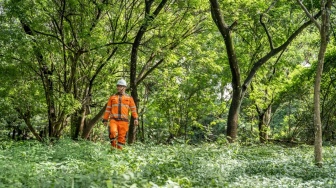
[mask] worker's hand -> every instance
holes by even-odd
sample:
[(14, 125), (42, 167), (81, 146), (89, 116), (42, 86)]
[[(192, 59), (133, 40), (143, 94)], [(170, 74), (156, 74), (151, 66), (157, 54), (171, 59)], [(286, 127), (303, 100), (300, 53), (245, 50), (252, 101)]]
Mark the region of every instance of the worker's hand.
[(138, 119), (134, 120), (134, 125), (137, 126), (138, 124), (138, 120), (136, 120)]

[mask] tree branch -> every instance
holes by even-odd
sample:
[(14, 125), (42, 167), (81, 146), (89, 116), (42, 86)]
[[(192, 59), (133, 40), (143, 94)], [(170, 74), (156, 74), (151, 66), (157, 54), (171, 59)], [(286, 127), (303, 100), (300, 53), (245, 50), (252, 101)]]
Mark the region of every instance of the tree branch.
[(274, 48), (273, 41), (271, 36), (264, 22), (263, 23), (263, 18), (265, 14), (266, 13), (268, 13), (271, 8), (276, 4), (277, 0), (275, 0), (268, 8), (266, 11), (266, 12), (262, 13), (260, 16), (260, 22), (264, 29), (267, 35), (267, 36), (269, 42), (270, 48), (272, 51)]
[[(311, 20), (309, 20), (299, 27), (284, 43), (280, 46), (274, 49), (269, 52), (255, 63), (252, 68), (244, 82), (243, 87), (243, 91), (245, 92), (247, 88), (247, 87), (256, 73), (258, 69), (272, 57), (276, 54), (285, 49), (286, 49), (293, 40), (307, 27), (314, 22)], [(314, 20), (315, 19), (321, 16), (322, 12), (320, 11), (314, 16)]]
[(305, 6), (303, 4), (301, 0), (297, 0), (297, 1), (302, 9), (303, 9), (306, 14), (315, 25), (319, 30), (319, 31), (321, 30), (321, 26), (317, 21), (309, 12)]
[(264, 14), (263, 12), (260, 16), (260, 20), (259, 18), (261, 24), (263, 27), (267, 35), (268, 41), (269, 41), (270, 49), (273, 50), (274, 48), (273, 41), (272, 43), (272, 38), (264, 22), (263, 23), (263, 18)]

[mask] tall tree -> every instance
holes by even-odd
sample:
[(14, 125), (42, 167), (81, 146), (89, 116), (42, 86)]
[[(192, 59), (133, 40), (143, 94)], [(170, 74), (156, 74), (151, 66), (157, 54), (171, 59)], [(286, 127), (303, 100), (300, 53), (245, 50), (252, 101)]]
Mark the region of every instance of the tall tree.
[(328, 45), (329, 38), (330, 32), (329, 34), (330, 26), (330, 14), (331, 10), (332, 0), (320, 0), (320, 10), (322, 15), (320, 23), (313, 17), (301, 0), (296, 0), (300, 5), (306, 14), (315, 25), (319, 31), (320, 35), (320, 49), (318, 55), (318, 62), (316, 70), (315, 80), (314, 87), (314, 115), (315, 137), (314, 148), (315, 164), (320, 167), (322, 167), (322, 132), (320, 102), (320, 95), (321, 81), (326, 50)]
[[(265, 34), (263, 35), (267, 37), (269, 47), (268, 52), (265, 52), (263, 56), (262, 54), (251, 61), (253, 64), (249, 70), (246, 70), (247, 74), (243, 82), (241, 76), (241, 64), (238, 59), (236, 50), (234, 46), (234, 42), (232, 34), (235, 28), (239, 22), (239, 20), (234, 21), (231, 25), (228, 25), (222, 13), (218, 0), (209, 0), (211, 7), (211, 13), (213, 20), (222, 36), (226, 47), (226, 51), (231, 72), (232, 79), (231, 84), (233, 92), (232, 93), (232, 98), (229, 112), (228, 116), (227, 127), (227, 136), (229, 141), (233, 142), (237, 139), (237, 134), (239, 110), (241, 106), (242, 101), (250, 83), (255, 75), (259, 69), (273, 57), (279, 54), (279, 52), (284, 51), (299, 34), (314, 21), (310, 20), (302, 24), (294, 31), (277, 47), (274, 46), (276, 40), (272, 36), (263, 18), (264, 14), (260, 14), (260, 24), (264, 30)], [(276, 4), (278, 0), (274, 0), (269, 6), (265, 12), (266, 13), (273, 8)], [(320, 17), (320, 12), (313, 17), (315, 18)]]
[[(25, 44), (27, 51), (31, 51), (31, 59), (27, 62), (31, 71), (38, 75), (43, 86), (46, 100), (49, 124), (48, 127), (48, 133), (49, 137), (60, 137), (65, 127), (71, 123), (72, 137), (76, 139), (84, 126), (85, 122), (91, 123), (96, 122), (98, 118), (93, 117), (91, 121), (86, 121), (86, 117), (90, 113), (91, 97), (95, 96), (94, 87), (97, 79), (102, 74), (109, 71), (103, 71), (103, 67), (108, 67), (112, 76), (115, 68), (113, 63), (109, 63), (116, 53), (118, 48), (117, 44), (124, 44), (127, 33), (130, 29), (122, 27), (116, 27), (119, 22), (114, 20), (120, 20), (120, 15), (123, 15), (119, 8), (123, 6), (122, 2), (117, 2), (112, 7), (108, 1), (79, 1), (75, 0), (67, 1), (50, 1), (46, 0), (37, 2), (8, 1), (5, 6), (5, 10), (7, 14), (17, 20), (16, 24), (20, 23), (22, 30), (30, 41)], [(114, 17), (110, 16), (107, 11), (112, 9), (115, 14)], [(24, 54), (19, 54), (21, 59), (25, 59)], [(125, 32), (119, 35), (121, 29)], [(6, 54), (12, 54), (9, 50)]]
[[(204, 19), (200, 9), (195, 9), (196, 5), (201, 4), (199, 1), (181, 1), (163, 0), (159, 1), (151, 0), (146, 0), (144, 8), (143, 21), (136, 33), (132, 46), (130, 57), (130, 86), (131, 94), (139, 108), (138, 87), (154, 70), (165, 62), (167, 62), (169, 57), (183, 41), (200, 30), (200, 26)], [(128, 136), (128, 143), (134, 143), (136, 134), (133, 119), (131, 119)], [(142, 62), (139, 62), (138, 59), (146, 59)], [(138, 70), (139, 65), (142, 67)]]
[[(138, 99), (137, 85), (136, 81), (137, 67), (138, 52), (141, 41), (147, 29), (150, 24), (158, 15), (164, 7), (168, 0), (162, 0), (154, 10), (153, 12), (152, 10), (152, 6), (154, 2), (154, 0), (145, 0), (145, 7), (144, 22), (139, 29), (135, 37), (132, 47), (130, 59), (130, 84), (131, 94), (136, 104), (136, 106), (139, 106)], [(134, 119), (132, 117), (129, 129), (128, 140), (129, 143), (133, 143), (135, 140), (135, 131), (134, 122), (133, 124)]]

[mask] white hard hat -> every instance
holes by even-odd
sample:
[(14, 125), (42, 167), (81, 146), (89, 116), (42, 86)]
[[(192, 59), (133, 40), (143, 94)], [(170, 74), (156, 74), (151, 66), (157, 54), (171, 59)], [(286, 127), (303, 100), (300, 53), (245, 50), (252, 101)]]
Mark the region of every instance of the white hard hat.
[(126, 81), (123, 79), (121, 79), (117, 81), (117, 85), (123, 86), (127, 87)]

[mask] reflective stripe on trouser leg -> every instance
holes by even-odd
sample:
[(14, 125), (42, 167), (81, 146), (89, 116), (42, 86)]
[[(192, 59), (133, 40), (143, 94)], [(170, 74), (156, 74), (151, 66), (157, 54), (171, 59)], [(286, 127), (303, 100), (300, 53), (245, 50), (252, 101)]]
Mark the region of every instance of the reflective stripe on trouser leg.
[(117, 123), (116, 125), (115, 121), (111, 120), (109, 126), (109, 136), (111, 144), (111, 146), (115, 147), (116, 148), (117, 148), (118, 132)]
[(110, 138), (111, 147), (112, 146), (116, 148), (117, 148), (117, 137), (115, 138)]
[(117, 148), (120, 149), (122, 149), (125, 144), (118, 142), (117, 144)]

